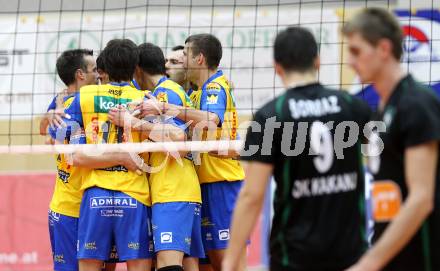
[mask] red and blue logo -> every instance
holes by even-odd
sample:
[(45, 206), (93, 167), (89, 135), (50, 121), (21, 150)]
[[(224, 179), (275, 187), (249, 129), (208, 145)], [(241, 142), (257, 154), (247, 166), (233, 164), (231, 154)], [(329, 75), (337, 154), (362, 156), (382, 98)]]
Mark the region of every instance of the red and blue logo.
[(396, 10), (395, 13), (399, 18), (404, 36), (404, 43), (403, 45), (405, 53), (404, 59), (410, 62), (415, 61), (431, 61), (440, 59), (440, 51), (432, 44), (432, 40), (434, 40), (434, 29), (437, 29), (438, 25), (440, 26), (440, 10), (419, 10), (414, 13), (407, 10)]

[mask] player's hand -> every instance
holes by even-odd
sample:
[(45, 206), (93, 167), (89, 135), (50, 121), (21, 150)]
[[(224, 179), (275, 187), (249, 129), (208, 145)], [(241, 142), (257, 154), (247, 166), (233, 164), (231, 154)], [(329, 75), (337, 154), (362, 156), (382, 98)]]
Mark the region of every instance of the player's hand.
[(69, 118), (69, 117), (66, 113), (65, 115), (64, 109), (56, 108), (58, 109), (53, 109), (48, 111), (46, 114), (47, 119), (49, 124), (51, 128), (55, 129), (57, 128), (66, 127), (66, 123), (64, 122), (62, 118), (65, 117), (65, 118)]
[(145, 165), (143, 158), (139, 155), (135, 153), (121, 153), (121, 158), (120, 156), (121, 163), (127, 170), (135, 172), (140, 176), (143, 172), (143, 168)]
[(120, 106), (116, 107), (109, 110), (108, 115), (108, 119), (115, 125), (121, 127), (126, 127), (123, 125), (127, 124), (130, 125), (132, 122), (132, 118), (134, 118), (124, 107)]
[(135, 109), (140, 111), (139, 118), (143, 118), (146, 116), (154, 116), (161, 115), (163, 110), (164, 104), (164, 103), (159, 102), (154, 96), (149, 93), (144, 94), (148, 99), (149, 100), (145, 100), (136, 107), (137, 108)]

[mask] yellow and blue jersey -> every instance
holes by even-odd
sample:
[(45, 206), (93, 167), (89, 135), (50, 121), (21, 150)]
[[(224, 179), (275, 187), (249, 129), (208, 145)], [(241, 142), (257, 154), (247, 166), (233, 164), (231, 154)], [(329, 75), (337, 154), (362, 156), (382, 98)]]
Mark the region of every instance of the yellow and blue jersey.
[[(131, 102), (141, 102), (144, 98), (144, 91), (139, 91), (132, 87), (126, 82), (122, 83), (111, 83), (104, 85), (91, 85), (83, 87), (80, 90), (75, 96), (73, 103), (64, 111), (71, 116), (69, 123), (70, 129), (73, 130), (75, 125), (84, 129), (87, 144), (114, 143), (123, 143), (127, 137), (129, 142), (141, 142), (141, 136), (139, 132), (132, 130), (129, 136), (125, 135), (122, 127), (117, 127), (108, 120), (108, 113), (111, 108), (119, 105), (126, 106)], [(124, 166), (120, 165), (109, 168), (93, 169), (85, 176), (81, 189), (84, 190), (94, 186), (111, 190), (120, 191), (125, 193), (148, 206), (151, 205), (147, 176), (145, 173), (139, 176), (134, 172), (128, 170)], [(145, 161), (148, 161), (148, 154), (143, 154)]]
[[(238, 139), (237, 130), (238, 122), (235, 102), (229, 82), (220, 69), (207, 80), (199, 90), (191, 92), (192, 99), (195, 104), (196, 109), (212, 112), (216, 114), (220, 121), (219, 126), (217, 130), (216, 139), (227, 140), (234, 140)], [(196, 167), (200, 183), (210, 183), (224, 181), (238, 181), (244, 179), (244, 171), (239, 161), (231, 158), (221, 158), (213, 156), (207, 153), (201, 153), (201, 164)]]
[[(72, 217), (79, 217), (80, 205), (83, 193), (81, 189), (82, 181), (82, 174), (84, 173), (84, 169), (78, 168), (68, 164), (65, 154), (56, 154), (56, 161), (57, 175), (53, 195), (50, 204), (50, 209), (55, 212), (64, 215)], [(69, 142), (65, 141), (64, 144), (75, 144), (77, 143), (84, 144), (86, 139), (80, 135)], [(70, 95), (63, 98), (63, 107), (65, 108), (70, 106), (74, 98), (74, 95)], [(55, 97), (47, 110), (56, 109), (56, 103), (57, 97)]]
[[(150, 154), (150, 166), (155, 169), (150, 175), (149, 179), (151, 191), (152, 203), (179, 202), (179, 201), (190, 202), (201, 202), (201, 195), (199, 182), (191, 157), (184, 157), (179, 164), (179, 159), (175, 159), (164, 153), (156, 152)], [(182, 106), (192, 107), (191, 101), (181, 86), (164, 76), (160, 79), (153, 92), (153, 94), (159, 101)], [(181, 119), (173, 118), (172, 120), (173, 124), (185, 130), (185, 124)]]

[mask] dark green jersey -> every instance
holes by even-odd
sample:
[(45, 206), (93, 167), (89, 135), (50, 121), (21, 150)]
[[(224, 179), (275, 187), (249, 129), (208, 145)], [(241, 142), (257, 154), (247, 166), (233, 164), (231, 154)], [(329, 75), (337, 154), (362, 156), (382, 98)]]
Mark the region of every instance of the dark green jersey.
[[(369, 167), (375, 178), (373, 193), (375, 228), (373, 242), (378, 240), (389, 224), (398, 212), (408, 194), (405, 176), (404, 153), (407, 148), (431, 141), (440, 139), (440, 102), (433, 91), (417, 82), (411, 76), (407, 76), (398, 83), (383, 110), (375, 115), (375, 120), (384, 122), (387, 130), (378, 134), (383, 144), (383, 149), (380, 156), (369, 160)], [(440, 270), (440, 176), (438, 167), (437, 172), (434, 210), (416, 234), (400, 253), (392, 260), (385, 270), (413, 271), (434, 270)]]
[[(274, 216), (270, 244), (271, 270), (343, 270), (358, 260), (366, 248), (364, 206), (364, 173), (360, 145), (363, 128), (370, 118), (370, 109), (366, 104), (342, 91), (330, 90), (319, 84), (312, 84), (287, 90), (285, 94), (263, 106), (255, 115), (254, 120), (261, 125), (261, 130), (255, 127), (248, 130), (242, 159), (272, 164), (275, 168), (273, 173), (276, 184), (274, 200)], [(259, 150), (249, 155), (245, 152), (257, 146)]]

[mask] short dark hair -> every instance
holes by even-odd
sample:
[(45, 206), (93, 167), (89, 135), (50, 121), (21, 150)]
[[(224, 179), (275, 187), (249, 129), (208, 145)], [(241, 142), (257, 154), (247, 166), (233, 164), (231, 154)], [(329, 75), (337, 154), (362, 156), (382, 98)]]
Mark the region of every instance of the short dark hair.
[(97, 69), (102, 71), (105, 72), (105, 68), (104, 59), (102, 52), (101, 52), (96, 59), (96, 63)]
[(165, 58), (163, 52), (161, 48), (151, 43), (144, 43), (138, 46), (139, 52), (139, 61), (138, 66), (144, 71), (151, 75), (166, 74), (165, 62)]
[(75, 82), (75, 74), (78, 68), (87, 73), (87, 64), (84, 58), (85, 56), (89, 55), (93, 56), (93, 51), (86, 49), (74, 49), (72, 50), (68, 50), (63, 52), (58, 58), (56, 64), (56, 69), (59, 76), (66, 86), (67, 86)]
[(392, 51), (393, 56), (398, 60), (401, 59), (403, 52), (403, 32), (396, 18), (388, 10), (381, 8), (365, 8), (342, 26), (342, 31), (344, 35), (350, 35), (354, 33), (359, 33), (367, 41), (374, 46), (378, 43), (380, 39), (388, 39), (393, 46)]
[(209, 69), (214, 69), (218, 67), (220, 63), (222, 56), (222, 47), (221, 43), (218, 38), (211, 34), (197, 34), (189, 36), (185, 41), (185, 44), (191, 43), (191, 49), (193, 54), (196, 55), (202, 53), (206, 59), (207, 65)]
[(275, 39), (274, 48), (274, 58), (275, 62), (281, 65), (284, 69), (288, 71), (304, 72), (313, 68), (314, 62), (318, 54), (318, 46), (312, 33), (307, 29), (300, 27), (288, 27), (288, 28), (280, 32)]
[(103, 63), (105, 68), (105, 72), (109, 75), (109, 79), (117, 82), (124, 81), (128, 81), (132, 80), (135, 69), (138, 62), (138, 56), (139, 58), (138, 50), (136, 44), (132, 41), (128, 39), (112, 39), (107, 45), (101, 54), (103, 58)]
[(172, 49), (172, 51), (174, 51), (183, 50), (184, 48), (184, 46), (182, 45), (176, 45), (178, 46), (174, 46)]

